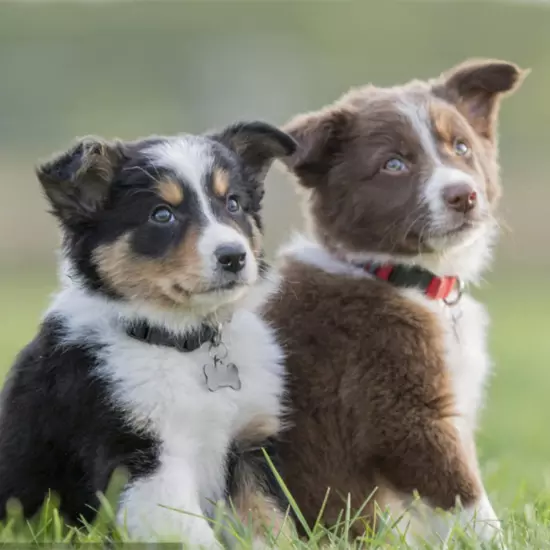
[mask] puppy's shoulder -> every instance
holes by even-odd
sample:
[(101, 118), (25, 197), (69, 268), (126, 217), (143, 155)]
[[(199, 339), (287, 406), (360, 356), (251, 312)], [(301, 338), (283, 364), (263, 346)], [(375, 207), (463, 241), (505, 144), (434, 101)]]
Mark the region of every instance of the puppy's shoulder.
[[(368, 334), (368, 327), (401, 331), (436, 330), (436, 321), (433, 313), (385, 282), (377, 280), (365, 274), (330, 272), (320, 267), (298, 260), (292, 259), (285, 262), (280, 271), (280, 281), (278, 291), (272, 295), (265, 308), (265, 314), (272, 324), (278, 327), (287, 327), (291, 324), (313, 323), (317, 326), (335, 326), (359, 329), (362, 339)], [(349, 334), (350, 338), (356, 334)]]
[(49, 315), (43, 322), (33, 340), (25, 346), (16, 358), (10, 370), (3, 394), (12, 393), (18, 388), (22, 389), (29, 385), (35, 387), (39, 384), (42, 391), (54, 388), (55, 384), (65, 377), (76, 378), (86, 378), (97, 361), (98, 347), (84, 343), (65, 343), (65, 336), (67, 332), (65, 321), (61, 316)]

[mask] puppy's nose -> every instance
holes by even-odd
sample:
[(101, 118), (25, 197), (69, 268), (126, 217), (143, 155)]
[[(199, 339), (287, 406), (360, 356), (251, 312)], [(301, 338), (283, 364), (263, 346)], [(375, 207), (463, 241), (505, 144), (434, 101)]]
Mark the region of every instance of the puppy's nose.
[(443, 190), (443, 198), (448, 207), (458, 212), (466, 214), (476, 206), (477, 202), (477, 193), (470, 185), (463, 183), (459, 183), (450, 185)]
[(246, 252), (242, 244), (236, 243), (221, 245), (216, 249), (214, 253), (221, 268), (225, 271), (233, 273), (237, 273), (243, 269), (246, 263)]

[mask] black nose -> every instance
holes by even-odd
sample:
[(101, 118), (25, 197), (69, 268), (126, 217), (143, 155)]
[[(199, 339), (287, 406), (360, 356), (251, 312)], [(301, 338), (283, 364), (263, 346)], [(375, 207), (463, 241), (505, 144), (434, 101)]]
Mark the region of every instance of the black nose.
[(244, 267), (246, 262), (246, 252), (244, 248), (241, 244), (234, 243), (220, 246), (215, 251), (215, 255), (219, 264), (223, 270), (234, 273), (241, 271)]

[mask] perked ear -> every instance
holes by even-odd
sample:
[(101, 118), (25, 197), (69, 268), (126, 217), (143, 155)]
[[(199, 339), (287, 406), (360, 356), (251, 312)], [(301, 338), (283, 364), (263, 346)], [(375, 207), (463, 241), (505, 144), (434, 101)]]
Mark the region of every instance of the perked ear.
[(471, 59), (457, 66), (442, 75), (434, 84), (434, 94), (441, 95), (456, 105), (480, 135), (493, 140), (500, 101), (503, 94), (514, 92), (519, 86), (530, 71), (521, 69), (516, 65), (510, 62), (495, 60), (483, 60)]
[(56, 155), (50, 160), (39, 165), (36, 170), (37, 176), (52, 207), (53, 213), (64, 223), (68, 225), (89, 219), (102, 205), (106, 198), (115, 173), (124, 158), (121, 144), (117, 142), (110, 143), (94, 137), (87, 137), (79, 140), (66, 152)]
[(245, 169), (258, 181), (263, 181), (273, 160), (285, 157), (294, 153), (297, 146), (293, 138), (286, 133), (271, 125), (260, 121), (244, 122), (234, 124), (210, 137), (222, 143), (242, 158)]
[(284, 160), (286, 166), (298, 176), (300, 184), (306, 187), (315, 187), (325, 180), (326, 175), (334, 161), (334, 157), (346, 141), (354, 114), (349, 107), (332, 106), (320, 111), (298, 115), (286, 124), (283, 129), (297, 141), (299, 147), (293, 155)]

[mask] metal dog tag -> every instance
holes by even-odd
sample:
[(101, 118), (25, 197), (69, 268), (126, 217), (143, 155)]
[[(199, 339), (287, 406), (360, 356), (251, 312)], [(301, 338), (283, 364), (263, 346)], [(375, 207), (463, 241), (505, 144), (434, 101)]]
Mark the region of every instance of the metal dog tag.
[(216, 336), (212, 339), (209, 354), (213, 362), (204, 366), (203, 369), (206, 385), (209, 391), (214, 392), (224, 388), (230, 388), (236, 391), (241, 390), (241, 382), (237, 366), (233, 363), (224, 363), (229, 354), (227, 347), (222, 340), (222, 331), (220, 326), (217, 332)]
[(225, 364), (221, 359), (214, 355), (212, 363), (203, 366), (206, 384), (209, 391), (214, 392), (222, 388), (230, 388), (236, 391), (241, 390), (241, 383), (237, 366), (233, 363)]

